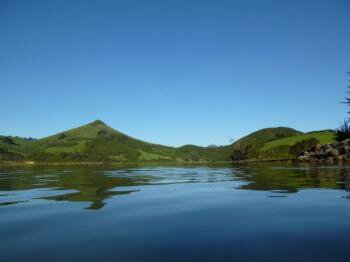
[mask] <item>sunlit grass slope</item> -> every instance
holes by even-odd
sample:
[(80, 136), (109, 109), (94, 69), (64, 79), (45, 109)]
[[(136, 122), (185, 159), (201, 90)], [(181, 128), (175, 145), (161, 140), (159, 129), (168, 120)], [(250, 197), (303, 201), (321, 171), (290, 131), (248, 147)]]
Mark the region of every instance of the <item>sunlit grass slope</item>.
[(272, 141), (267, 143), (257, 152), (258, 158), (263, 159), (290, 159), (295, 157), (291, 152), (290, 148), (299, 143), (312, 139), (316, 139), (319, 144), (324, 144), (331, 143), (335, 142), (335, 132), (331, 130), (321, 131), (307, 133), (289, 137)]
[(269, 150), (269, 149), (281, 146), (286, 146), (284, 145), (292, 146), (299, 142), (313, 138), (317, 139), (318, 140), (320, 144), (325, 144), (335, 142), (335, 132), (333, 131), (315, 131), (317, 132), (312, 132), (294, 136), (289, 137), (276, 140), (266, 143), (262, 149), (263, 150)]
[(236, 141), (233, 145), (233, 150), (234, 160), (255, 159), (258, 157), (257, 152), (262, 148), (268, 143), (279, 139), (292, 137), (298, 135), (302, 134), (301, 132), (291, 128), (283, 127), (278, 127), (274, 128), (270, 128), (262, 129), (244, 137)]

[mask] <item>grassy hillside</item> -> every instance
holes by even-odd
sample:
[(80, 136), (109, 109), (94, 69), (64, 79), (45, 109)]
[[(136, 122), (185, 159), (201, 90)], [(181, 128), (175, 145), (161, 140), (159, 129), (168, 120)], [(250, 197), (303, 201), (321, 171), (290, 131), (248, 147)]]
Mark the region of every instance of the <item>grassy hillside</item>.
[(181, 159), (188, 162), (209, 161), (230, 161), (231, 156), (232, 152), (232, 145), (225, 146), (211, 147), (201, 147), (193, 145), (186, 145), (175, 149), (175, 154), (177, 159)]
[(320, 144), (324, 144), (331, 143), (335, 142), (335, 132), (330, 130), (325, 131), (320, 131), (307, 133), (289, 137), (276, 140), (266, 143), (258, 152), (259, 158), (268, 159), (285, 159), (294, 157), (291, 152), (291, 148), (296, 145), (301, 143), (313, 140)]
[(312, 132), (299, 135), (285, 138), (276, 140), (266, 143), (262, 150), (267, 150), (281, 146), (286, 145), (290, 146), (294, 145), (298, 142), (312, 138), (318, 139), (317, 140), (321, 143), (319, 144), (324, 144), (331, 143), (335, 142), (335, 132), (333, 131), (315, 131), (317, 132)]
[(0, 136), (0, 159), (12, 161), (12, 160), (16, 161), (20, 160), (24, 160), (23, 159), (26, 153), (26, 150), (27, 146), (33, 143), (34, 139), (30, 138), (24, 138), (8, 136)]
[(145, 142), (131, 137), (111, 128), (101, 121), (98, 120), (86, 125), (66, 131), (57, 134), (46, 138), (35, 140), (29, 140), (25, 139), (4, 137), (0, 142), (0, 159), (7, 160), (19, 160), (23, 159), (38, 162), (145, 162), (150, 161), (154, 162), (171, 161), (202, 162), (206, 161), (229, 161), (231, 152), (230, 147), (211, 147), (209, 148), (189, 145), (177, 148), (150, 143)]
[(233, 144), (232, 157), (233, 160), (258, 159), (258, 151), (262, 148), (268, 143), (279, 139), (293, 137), (302, 134), (301, 132), (294, 129), (289, 128), (285, 127), (279, 127), (275, 128), (268, 128), (260, 130), (240, 139)]
[(131, 137), (111, 128), (101, 121), (97, 120), (89, 124), (73, 129), (42, 139), (36, 141), (35, 145), (35, 149), (29, 157), (35, 160), (43, 159), (52, 161), (67, 158), (78, 161), (116, 161), (120, 162), (127, 161), (148, 160), (155, 160), (159, 161), (168, 160), (173, 150), (171, 147), (148, 143)]
[(187, 145), (177, 148), (150, 143), (130, 137), (110, 127), (101, 121), (98, 120), (86, 125), (59, 133), (55, 135), (41, 139), (30, 139), (15, 137), (10, 137), (0, 136), (0, 160), (13, 161), (56, 162), (157, 162), (168, 161), (172, 162), (176, 161), (191, 162), (211, 162), (237, 160), (264, 159), (279, 159), (291, 157), (291, 148), (297, 144), (312, 138), (318, 139), (312, 142), (326, 143), (333, 142), (334, 137), (334, 133), (330, 131), (316, 132), (304, 134), (296, 130), (284, 127), (268, 128), (260, 130), (240, 139), (231, 145), (202, 147), (193, 145)]

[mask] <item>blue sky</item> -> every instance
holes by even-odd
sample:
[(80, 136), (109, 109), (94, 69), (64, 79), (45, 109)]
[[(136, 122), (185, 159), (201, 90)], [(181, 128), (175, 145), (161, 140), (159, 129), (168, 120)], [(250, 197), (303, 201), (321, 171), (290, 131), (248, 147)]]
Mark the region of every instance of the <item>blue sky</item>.
[(335, 128), (346, 115), (347, 108), (341, 102), (345, 94), (349, 78), (346, 73), (350, 68), (350, 2), (346, 0), (290, 1), (242, 1), (67, 1), (4, 1), (0, 2), (0, 134), (41, 138), (98, 119), (123, 132), (147, 141), (176, 146), (190, 143), (199, 145), (218, 144), (227, 144), (230, 138), (236, 139), (260, 128), (276, 126), (288, 126), (304, 131)]

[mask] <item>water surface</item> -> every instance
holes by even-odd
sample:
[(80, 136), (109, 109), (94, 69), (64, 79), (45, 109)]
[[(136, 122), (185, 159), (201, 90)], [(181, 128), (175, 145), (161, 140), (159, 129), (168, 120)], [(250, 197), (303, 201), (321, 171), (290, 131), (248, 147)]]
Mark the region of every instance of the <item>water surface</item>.
[(312, 167), (277, 164), (269, 164), (214, 167), (203, 166), (123, 167), (0, 167), (0, 261), (184, 261), (349, 261), (348, 250), (350, 239), (350, 196), (349, 192), (350, 166), (334, 166)]

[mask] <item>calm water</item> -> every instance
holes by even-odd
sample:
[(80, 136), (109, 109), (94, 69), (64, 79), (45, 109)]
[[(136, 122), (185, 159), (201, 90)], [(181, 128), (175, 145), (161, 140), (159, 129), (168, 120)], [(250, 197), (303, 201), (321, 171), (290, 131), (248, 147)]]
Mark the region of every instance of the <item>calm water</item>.
[(193, 261), (197, 260), (206, 261), (350, 261), (350, 195), (349, 191), (350, 167), (319, 167), (293, 166), (288, 163), (229, 167), (183, 167), (83, 168), (56, 167), (34, 168), (0, 168), (0, 261)]

